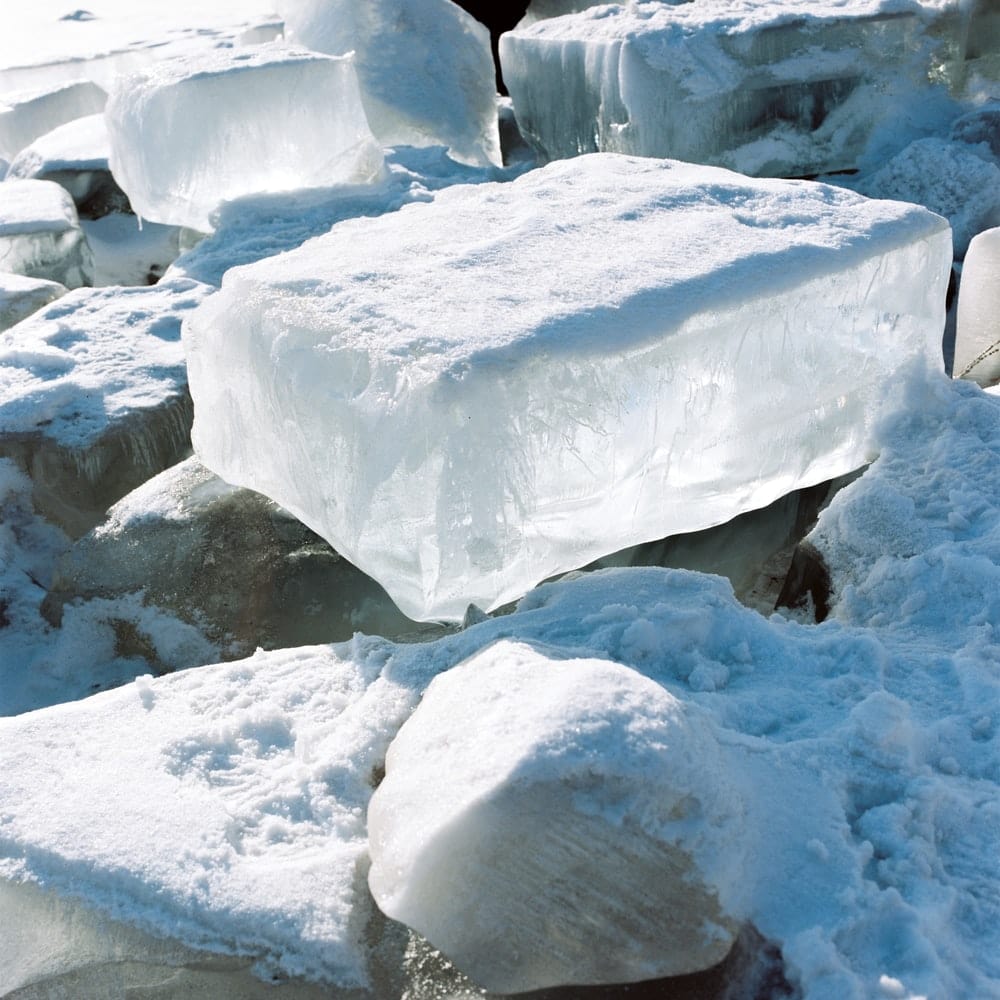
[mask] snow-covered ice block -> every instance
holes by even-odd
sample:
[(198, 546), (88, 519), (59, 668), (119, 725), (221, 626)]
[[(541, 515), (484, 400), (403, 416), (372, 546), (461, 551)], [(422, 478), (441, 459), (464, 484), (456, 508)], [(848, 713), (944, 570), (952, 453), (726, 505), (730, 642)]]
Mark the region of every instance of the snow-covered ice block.
[(524, 15), (518, 26), (526, 26), (536, 21), (572, 13), (577, 13), (602, 4), (607, 0), (531, 0)]
[(93, 527), (112, 503), (158, 472), (180, 460), (187, 447), (191, 412), (180, 332), (181, 317), (205, 299), (209, 287), (182, 280), (149, 288), (79, 289), (0, 335), (0, 454), (10, 457), (33, 478), (38, 509), (76, 536)]
[(12, 159), (34, 140), (59, 126), (76, 119), (103, 111), (107, 98), (106, 91), (87, 79), (38, 92), (9, 93), (0, 98), (0, 154)]
[(106, 109), (112, 172), (140, 217), (210, 231), (212, 214), (222, 202), (251, 194), (370, 181), (381, 175), (383, 158), (364, 116), (353, 60), (347, 56), (335, 58), (277, 43), (245, 49), (219, 49), (189, 57), (165, 60), (117, 81)]
[(994, 157), (1000, 159), (1000, 101), (990, 101), (965, 113), (953, 122), (950, 132), (950, 139), (976, 145), (984, 143), (988, 146)]
[(28, 180), (13, 180), (0, 183), (0, 270), (58, 282), (71, 289), (91, 284), (93, 279), (93, 260), (90, 248), (82, 231), (72, 198), (60, 185), (50, 181)]
[[(598, 150), (712, 163), (760, 176), (802, 176), (856, 167), (870, 137), (881, 124), (897, 125), (914, 96), (929, 93), (928, 72), (952, 52), (959, 29), (937, 30), (936, 14), (949, 5), (938, 0), (903, 5), (892, 0), (863, 0), (849, 4), (811, 0), (702, 0), (674, 5), (644, 2), (594, 7), (580, 13), (519, 26), (500, 38), (500, 61), (521, 127), (552, 159)], [(924, 100), (925, 118), (934, 103)]]
[(970, 379), (985, 387), (1000, 381), (1000, 228), (993, 228), (975, 236), (969, 246), (962, 272), (959, 294), (953, 371), (957, 377)]
[(564, 984), (627, 982), (701, 970), (725, 958), (737, 928), (718, 900), (721, 885), (739, 866), (743, 805), (725, 770), (711, 726), (698, 710), (682, 704), (659, 685), (627, 667), (597, 659), (555, 659), (525, 644), (500, 642), (434, 680), (388, 750), (385, 777), (368, 806), (372, 893), (384, 913), (418, 930), (481, 986), (506, 994)]
[(385, 145), (445, 145), (456, 160), (475, 165), (501, 165), (495, 97), (495, 72), (488, 29), (450, 0), (291, 0), (283, 10), (291, 37), (309, 48), (338, 55), (354, 50), (365, 110), (375, 136)]
[(66, 293), (67, 289), (59, 283), (0, 271), (0, 332), (14, 325)]
[(843, 474), (871, 459), (871, 427), (888, 381), (913, 362), (938, 366), (951, 247), (947, 223), (923, 209), (805, 182), (753, 181), (716, 168), (600, 154), (556, 163), (506, 184), (446, 189), (432, 205), (411, 206), (379, 219), (347, 221), (296, 251), (227, 273), (222, 290), (184, 324), (196, 412), (193, 440), (202, 461), (227, 481), (257, 489), (286, 507), (382, 585), (410, 618), (460, 620), (470, 602), (488, 610), (516, 598), (540, 580), (636, 543), (718, 524), (800, 487)]

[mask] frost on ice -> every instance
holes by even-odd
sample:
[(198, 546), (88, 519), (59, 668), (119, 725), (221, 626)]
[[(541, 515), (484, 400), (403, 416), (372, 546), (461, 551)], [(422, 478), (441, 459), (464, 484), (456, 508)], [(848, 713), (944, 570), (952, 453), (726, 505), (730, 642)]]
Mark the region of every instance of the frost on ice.
[(159, 62), (117, 80), (105, 112), (111, 143), (111, 170), (138, 215), (156, 221), (210, 231), (212, 214), (222, 202), (251, 194), (372, 181), (381, 175), (383, 157), (366, 122), (353, 61), (349, 56), (332, 57), (276, 43), (247, 49), (223, 49)]
[(373, 131), (383, 145), (445, 145), (457, 161), (478, 166), (501, 165), (495, 96), (495, 74), (488, 29), (450, 0), (288, 0), (284, 10), (289, 36), (310, 48), (338, 55), (354, 51), (365, 111)]
[(92, 284), (94, 267), (91, 249), (82, 231), (72, 198), (61, 186), (51, 181), (27, 180), (13, 180), (0, 183), (0, 270), (57, 282), (71, 289)]
[(636, 543), (720, 523), (796, 489), (849, 471), (871, 459), (870, 427), (888, 381), (913, 362), (938, 367), (951, 248), (947, 224), (922, 209), (802, 182), (754, 181), (714, 168), (605, 155), (550, 164), (509, 184), (448, 189), (433, 202), (374, 220), (348, 221), (291, 253), (229, 272), (219, 292), (184, 324), (195, 410), (194, 443), (202, 461), (229, 482), (252, 487), (281, 503), (383, 586), (411, 618), (461, 620), (469, 603), (491, 609), (520, 596), (540, 580)]
[[(522, 129), (552, 158), (594, 151), (612, 151), (712, 163), (760, 176), (800, 176), (858, 167), (870, 137), (884, 123), (897, 128), (918, 103), (922, 123), (932, 120), (948, 97), (944, 81), (961, 91), (973, 56), (972, 4), (957, 10), (947, 3), (899, 4), (890, 0), (838, 3), (701, 0), (674, 5), (648, 2), (601, 6), (568, 16), (523, 24), (500, 38), (501, 62)], [(993, 37), (987, 25), (978, 42)], [(942, 82), (932, 87), (930, 75)]]
[(479, 984), (497, 992), (519, 992), (558, 984), (629, 982), (702, 970), (722, 960), (734, 942), (737, 926), (719, 904), (715, 869), (734, 869), (743, 834), (741, 798), (726, 776), (709, 721), (636, 671), (602, 660), (566, 660), (522, 644), (502, 640), (434, 680), (388, 750), (385, 777), (368, 806), (372, 893), (383, 912), (419, 931)]

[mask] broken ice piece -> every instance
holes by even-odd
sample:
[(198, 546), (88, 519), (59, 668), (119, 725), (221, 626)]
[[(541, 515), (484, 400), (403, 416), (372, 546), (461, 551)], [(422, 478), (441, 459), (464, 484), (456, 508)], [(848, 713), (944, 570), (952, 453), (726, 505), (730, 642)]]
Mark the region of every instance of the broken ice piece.
[(0, 332), (6, 330), (66, 293), (67, 289), (59, 283), (41, 279), (32, 278), (0, 271)]
[(81, 229), (72, 198), (61, 186), (51, 181), (31, 180), (10, 180), (0, 184), (0, 270), (25, 276), (55, 281), (71, 289), (91, 284), (93, 280), (93, 260), (91, 250)]
[(871, 429), (890, 382), (913, 363), (939, 368), (951, 245), (946, 222), (917, 206), (867, 200), (854, 193), (808, 182), (756, 181), (716, 168), (604, 154), (553, 163), (507, 184), (450, 188), (428, 203), (375, 219), (347, 220), (301, 249), (227, 272), (221, 291), (185, 322), (190, 382), (197, 409), (193, 437), (201, 461), (227, 481), (259, 490), (285, 507), (381, 584), (411, 619), (461, 621), (470, 602), (488, 611), (524, 594), (539, 581), (634, 544), (717, 524), (792, 491), (848, 472), (872, 459)]
[(246, 195), (371, 181), (381, 175), (383, 158), (365, 119), (352, 58), (335, 58), (275, 43), (248, 49), (221, 49), (163, 61), (120, 79), (113, 89), (105, 114), (111, 143), (111, 171), (140, 217), (204, 231), (212, 229), (211, 216), (222, 202)]
[(995, 384), (1000, 378), (1000, 228), (992, 228), (979, 234), (971, 241), (963, 268), (959, 293), (955, 349), (954, 372), (956, 377), (967, 378), (985, 387)]
[(0, 101), (0, 154), (11, 159), (31, 142), (60, 125), (81, 117), (101, 112), (108, 97), (103, 89), (91, 81), (77, 81), (66, 84), (56, 84), (50, 89), (5, 95)]

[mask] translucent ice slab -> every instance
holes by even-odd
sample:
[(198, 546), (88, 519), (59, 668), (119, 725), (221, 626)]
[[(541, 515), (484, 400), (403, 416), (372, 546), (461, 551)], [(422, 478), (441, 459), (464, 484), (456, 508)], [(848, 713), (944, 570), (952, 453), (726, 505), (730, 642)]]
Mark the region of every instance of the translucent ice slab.
[(984, 386), (996, 384), (1000, 379), (1000, 228), (994, 228), (979, 234), (971, 241), (963, 270), (959, 294), (954, 369), (956, 377), (968, 378)]
[(91, 81), (78, 81), (35, 92), (8, 94), (0, 98), (0, 154), (12, 158), (32, 141), (55, 128), (77, 118), (102, 112), (107, 98), (106, 92)]
[(64, 294), (67, 290), (64, 286), (47, 280), (30, 278), (0, 271), (0, 332), (9, 328)]
[(555, 163), (508, 184), (448, 189), (433, 202), (376, 219), (347, 221), (293, 252), (228, 272), (219, 292), (185, 322), (190, 381), (196, 408), (193, 440), (202, 461), (229, 482), (255, 488), (281, 503), (383, 586), (411, 619), (461, 619), (470, 601), (488, 610), (515, 598), (541, 580), (632, 544), (720, 523), (798, 488), (843, 474), (871, 459), (870, 429), (889, 381), (913, 362), (939, 367), (945, 293), (951, 262), (950, 235), (946, 222), (917, 206), (867, 200), (850, 192), (804, 182), (754, 181), (716, 168), (599, 154)]

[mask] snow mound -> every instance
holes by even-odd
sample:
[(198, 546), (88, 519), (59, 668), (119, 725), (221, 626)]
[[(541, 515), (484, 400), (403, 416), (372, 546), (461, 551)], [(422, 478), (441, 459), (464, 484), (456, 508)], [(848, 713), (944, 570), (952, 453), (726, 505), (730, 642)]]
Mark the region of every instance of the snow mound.
[(106, 91), (90, 81), (77, 81), (41, 91), (7, 93), (0, 97), (0, 155), (11, 159), (36, 139), (59, 126), (78, 118), (102, 112), (107, 99)]
[(723, 912), (712, 880), (719, 868), (730, 870), (743, 838), (740, 796), (729, 783), (711, 726), (657, 684), (626, 667), (594, 659), (564, 661), (526, 645), (501, 641), (434, 680), (388, 750), (385, 777), (368, 807), (372, 893), (384, 913), (418, 930), (479, 984), (498, 992), (519, 992), (553, 985), (626, 982), (698, 971), (722, 961), (735, 939), (735, 924)]
[(994, 228), (977, 234), (970, 243), (962, 273), (959, 295), (956, 335), (954, 371), (957, 377), (969, 378), (985, 386), (1000, 382), (1000, 228)]
[(32, 278), (0, 271), (0, 332), (6, 330), (66, 293), (67, 289), (58, 283), (42, 279)]
[(445, 145), (457, 161), (480, 166), (501, 165), (495, 94), (495, 73), (488, 29), (450, 0), (291, 0), (287, 1), (284, 12), (291, 37), (312, 49), (337, 55), (354, 51), (365, 111), (373, 132), (384, 145)]
[(374, 180), (381, 175), (382, 155), (365, 120), (351, 57), (331, 57), (277, 44), (244, 49), (224, 49), (163, 61), (120, 79), (113, 88), (105, 115), (111, 143), (111, 170), (139, 215), (157, 222), (181, 225), (204, 231), (212, 229), (211, 216), (221, 203), (244, 195)]
[(222, 290), (186, 321), (185, 335), (196, 416), (193, 439), (201, 461), (229, 482), (251, 487), (276, 500), (382, 585), (410, 618), (461, 620), (470, 602), (488, 610), (518, 597), (540, 580), (633, 544), (718, 524), (800, 487), (842, 475), (872, 458), (870, 429), (887, 383), (913, 362), (938, 367), (951, 248), (947, 225), (924, 210), (802, 182), (754, 181), (714, 168), (605, 155), (551, 164), (507, 184), (447, 189), (429, 206), (411, 206), (379, 219), (347, 221), (296, 251), (227, 273)]

